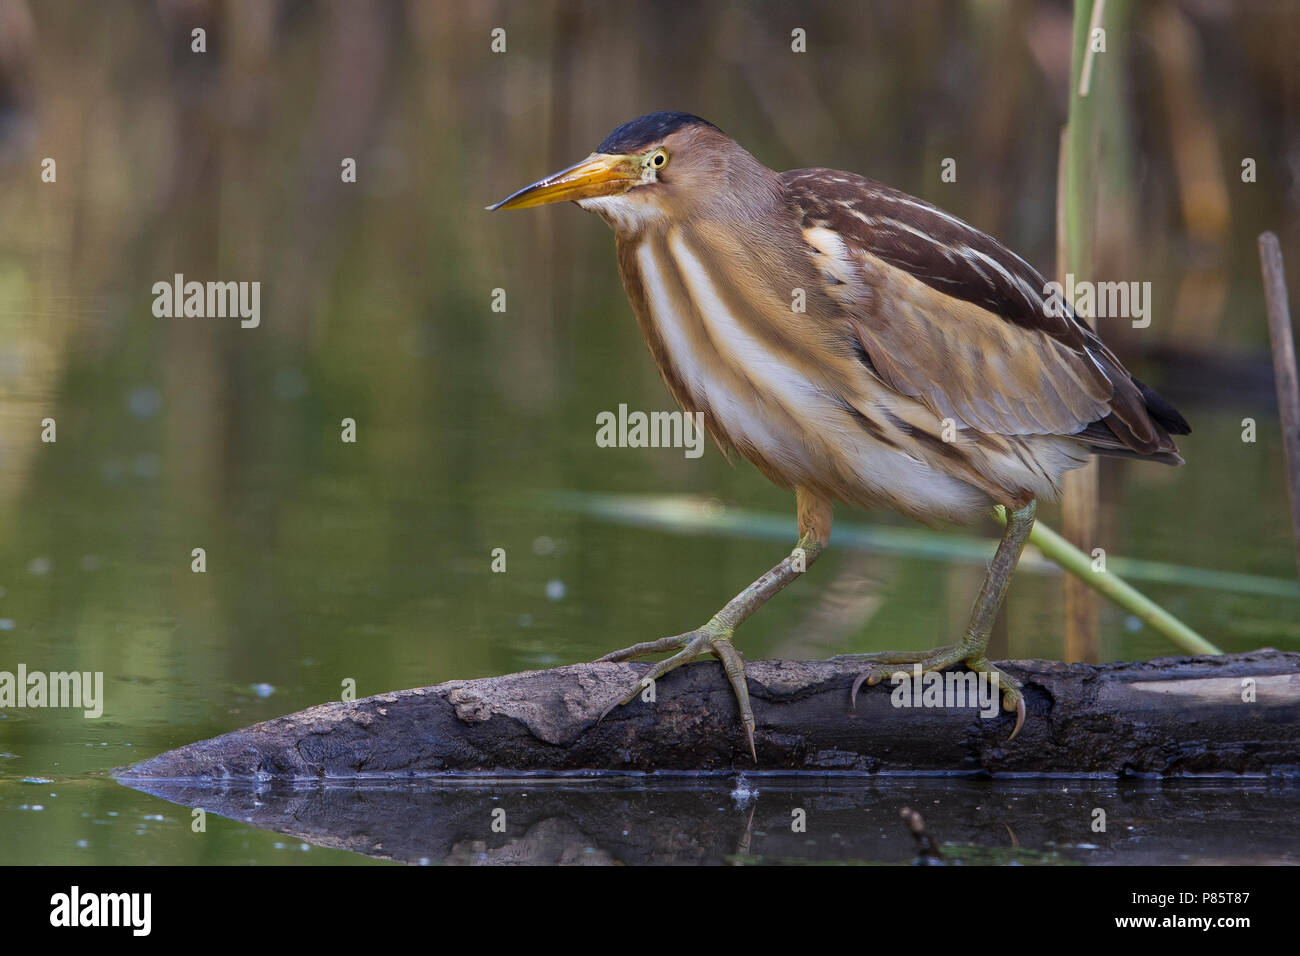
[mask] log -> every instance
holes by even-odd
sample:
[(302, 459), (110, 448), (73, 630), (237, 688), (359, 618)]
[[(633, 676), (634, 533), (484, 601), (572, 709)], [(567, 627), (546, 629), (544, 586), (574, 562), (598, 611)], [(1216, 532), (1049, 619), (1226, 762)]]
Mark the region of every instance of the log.
[[(850, 687), (862, 665), (841, 661), (754, 661), (746, 665), (757, 726), (758, 770), (826, 775), (843, 772), (1182, 776), (1195, 774), (1300, 775), (1300, 654), (1266, 649), (1245, 654), (1171, 658), (1096, 666), (1032, 660), (997, 664), (1023, 682), (1028, 716), (1017, 739), (1007, 742), (1015, 718), (1003, 713), (986, 719), (976, 707), (895, 707), (900, 690), (887, 681), (861, 690), (855, 710), (849, 707)], [(258, 781), (420, 776), (475, 772), (505, 775), (529, 773), (753, 770), (731, 691), (720, 666), (710, 662), (683, 667), (659, 680), (653, 704), (639, 699), (598, 720), (600, 714), (650, 666), (644, 663), (589, 663), (382, 694), (356, 701), (325, 704), (171, 751), (114, 772), (121, 782), (147, 790), (151, 781)]]

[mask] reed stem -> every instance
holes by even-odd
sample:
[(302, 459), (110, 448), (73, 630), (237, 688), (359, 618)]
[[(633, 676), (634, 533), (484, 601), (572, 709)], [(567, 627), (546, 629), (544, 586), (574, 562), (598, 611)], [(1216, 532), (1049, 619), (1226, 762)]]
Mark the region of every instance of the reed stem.
[[(1041, 522), (1036, 522), (1029, 540), (1040, 552), (1084, 583), (1129, 612), (1191, 654), (1223, 654), (1221, 650), (1171, 614), (1111, 572), (1093, 570), (1093, 559)], [(1002, 506), (996, 506), (994, 513), (1001, 524), (1006, 525), (1006, 514)]]

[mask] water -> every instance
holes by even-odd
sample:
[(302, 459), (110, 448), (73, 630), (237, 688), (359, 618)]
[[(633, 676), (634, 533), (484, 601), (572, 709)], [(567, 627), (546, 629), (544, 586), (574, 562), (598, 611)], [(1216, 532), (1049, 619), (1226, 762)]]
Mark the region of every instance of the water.
[[(106, 704), (98, 720), (67, 710), (0, 710), (0, 860), (10, 863), (367, 863), (377, 841), (397, 860), (537, 859), (908, 862), (912, 849), (897, 811), (915, 805), (952, 857), (1060, 863), (1177, 861), (1185, 856), (1291, 861), (1296, 848), (1294, 790), (1224, 782), (1137, 789), (1102, 783), (927, 781), (750, 781), (759, 796), (737, 807), (734, 780), (375, 786), (222, 796), (199, 836), (188, 808), (116, 784), (110, 768), (343, 695), (370, 693), (578, 661), (700, 624), (788, 547), (728, 535), (679, 535), (603, 522), (557, 504), (556, 494), (693, 494), (727, 505), (790, 516), (793, 502), (746, 465), (669, 450), (597, 448), (596, 415), (603, 410), (671, 408), (619, 288), (607, 228), (570, 207), (491, 217), (481, 206), (572, 158), (619, 120), (551, 91), (562, 113), (544, 111), (537, 60), (472, 61), (456, 29), (430, 4), (410, 22), (418, 46), (361, 66), (313, 52), (356, 27), (300, 11), (259, 79), (203, 61), (171, 65), (146, 12), (40, 5), (44, 95), (30, 109), (40, 147), (0, 125), (0, 667), (103, 672)], [(1105, 462), (1101, 544), (1117, 555), (1293, 580), (1279, 438), (1258, 352), (1264, 341), (1252, 234), (1273, 223), (1274, 205), (1249, 196), (1234, 212), (1233, 257), (1220, 261), (1223, 299), (1202, 326), (1184, 327), (1182, 272), (1192, 257), (1157, 216), (1125, 269), (1154, 281), (1158, 316), (1149, 333), (1102, 328), (1134, 370), (1178, 401), (1197, 431), (1182, 442), (1187, 468)], [(944, 199), (913, 161), (927, 132), (924, 116), (838, 84), (848, 65), (872, 61), (852, 45), (820, 59), (830, 115), (877, 117), (868, 129), (806, 122), (798, 138), (769, 136), (749, 93), (713, 78), (713, 117), (776, 166), (823, 162), (870, 172), (973, 218), (1040, 264), (1049, 263), (1058, 104), (1046, 84), (1028, 82), (1019, 109), (1044, 119), (1038, 148), (1008, 153), (981, 134), (980, 111), (961, 107), (948, 120), (972, 145), (959, 188)], [(968, 563), (831, 549), (810, 573), (744, 626), (738, 642), (748, 657), (799, 657), (948, 643), (964, 622), (980, 573)], [(1161, 583), (1144, 589), (1227, 651), (1300, 647), (1298, 601)], [(263, 282), (262, 324), (153, 318), (150, 286), (177, 273)], [(992, 657), (1061, 655), (1061, 579), (1027, 573), (1017, 578)], [(1113, 608), (1102, 608), (1102, 658), (1144, 658), (1175, 650)], [(1195, 344), (1241, 360), (1232, 379), (1159, 354), (1157, 344)], [(925, 59), (891, 79), (889, 102), (933, 101), (935, 77)], [(574, 44), (587, 70), (627, 27), (596, 14)], [(969, 76), (1037, 76), (980, 60), (941, 80), (953, 104), (966, 103)], [(685, 101), (709, 84), (689, 70), (654, 71), (658, 99)], [(944, 17), (935, 63), (1003, 55), (963, 40)], [(258, 828), (302, 805), (314, 815), (303, 833)], [(503, 837), (482, 824), (497, 802), (521, 821)], [(339, 153), (362, 156), (356, 187), (336, 183)], [(60, 159), (57, 189), (31, 175), (47, 149)], [(369, 67), (391, 70), (387, 95), (367, 102)], [(1244, 155), (1258, 143), (1226, 126), (1223, 155)], [(1238, 75), (1230, 45), (1209, 52), (1216, 75)], [(436, 828), (436, 839), (392, 827), (406, 812)], [(1090, 833), (1088, 812), (1112, 806), (1109, 837)], [(338, 820), (359, 822), (355, 846), (328, 836)], [(788, 832), (793, 807), (809, 809), (808, 834)], [(732, 27), (710, 21), (675, 33), (709, 37)], [(841, 513), (841, 520), (903, 525), (897, 518)], [(1258, 421), (1257, 441), (1242, 442), (1242, 419)], [(57, 442), (40, 441), (45, 417), (57, 421)], [(490, 310), (495, 288), (507, 290), (507, 312)], [(1258, 197), (1277, 194), (1264, 162)], [(493, 549), (505, 549), (506, 573), (493, 573)], [(1224, 824), (1176, 831), (1190, 817)], [(344, 418), (356, 421), (356, 442), (343, 442)]]
[[(1047, 863), (1175, 862), (1198, 850), (1227, 859), (1284, 860), (1300, 845), (1283, 820), (1296, 819), (1300, 790), (1220, 782), (1161, 788), (1051, 782), (887, 781), (750, 781), (759, 792), (748, 857), (739, 853), (747, 812), (730, 797), (735, 782), (549, 785), (338, 787), (291, 796), (243, 794), (232, 806), (204, 795), (188, 802), (212, 809), (206, 840), (193, 835), (189, 810), (116, 784), (106, 771), (170, 748), (339, 697), (343, 680), (355, 680), (358, 695), (592, 658), (618, 644), (680, 630), (705, 618), (774, 548), (762, 542), (671, 536), (527, 506), (530, 476), (512, 473), (508, 443), (485, 448), (513, 492), (480, 484), (455, 505), (433, 487), (411, 502), (329, 475), (298, 475), (292, 497), (268, 489), (291, 478), (257, 468), (223, 515), (182, 534), (183, 519), (154, 498), (94, 475), (37, 492), (46, 505), (18, 509), (26, 532), (9, 539), (3, 604), (15, 627), (5, 634), (7, 652), (32, 668), (103, 670), (106, 713), (95, 721), (66, 710), (0, 711), (0, 860), (43, 863), (250, 862), (366, 862), (372, 855), (408, 861), (575, 860), (758, 862), (813, 860), (908, 862), (912, 849), (897, 809), (916, 803), (954, 858)], [(813, 572), (745, 626), (740, 641), (748, 656), (816, 657), (850, 650), (938, 644), (966, 606), (977, 576), (965, 565), (832, 551)], [(1267, 644), (1291, 648), (1292, 606), (1282, 599), (1237, 599), (1250, 614), (1223, 619), (1224, 596), (1165, 586), (1147, 589), (1231, 651)], [(1009, 622), (1011, 656), (1059, 655), (1060, 579), (1026, 574), (1016, 583)], [(1216, 530), (1185, 525), (1176, 537), (1154, 519), (1138, 482), (1132, 519), (1151, 530), (1145, 555), (1179, 561)], [(1102, 617), (1108, 657), (1120, 658), (1172, 652), (1159, 638), (1125, 627), (1123, 613), (1106, 607)], [(1118, 803), (1142, 821), (1093, 839), (1086, 812)], [(804, 838), (793, 839), (786, 819), (796, 800), (836, 809)], [(524, 834), (494, 835), (483, 821), (502, 798), (523, 810)], [(371, 808), (375, 815), (354, 843), (328, 838), (331, 823), (356, 821)], [(639, 452), (605, 464), (628, 487), (644, 469)], [(187, 546), (195, 540), (210, 543), (208, 572), (192, 574)], [(306, 802), (314, 825), (276, 833)], [(610, 818), (639, 820), (627, 839), (610, 830)], [(493, 547), (507, 548), (507, 573), (489, 570)], [(771, 497), (754, 475), (741, 476), (756, 500)], [(1201, 477), (1190, 465), (1179, 477), (1195, 497)], [(1003, 792), (1007, 796), (994, 818), (978, 809)], [(1206, 820), (1206, 833), (1184, 826), (1188, 812)], [(389, 829), (404, 819), (423, 821), (416, 832)], [(51, 565), (40, 574), (30, 566), (42, 555)], [(99, 555), (93, 567), (75, 559), (78, 553)]]
[[(1091, 780), (979, 780), (957, 777), (881, 778), (796, 778), (752, 773), (742, 783), (725, 776), (562, 779), (519, 778), (364, 782), (292, 785), (269, 783), (210, 788), (161, 783), (148, 784), (160, 801), (93, 778), (53, 785), (0, 785), (0, 799), (44, 799), (43, 819), (47, 832), (69, 836), (38, 851), (47, 862), (151, 863), (160, 858), (189, 863), (360, 863), (375, 860), (414, 864), (500, 865), (505, 864), (910, 864), (917, 859), (916, 844), (899, 815), (904, 806), (920, 813), (943, 861), (951, 865), (1300, 864), (1300, 827), (1294, 812), (1299, 796), (1294, 785), (1262, 782), (1178, 781), (1155, 785)], [(198, 818), (188, 807), (202, 807), (202, 833), (193, 832)]]

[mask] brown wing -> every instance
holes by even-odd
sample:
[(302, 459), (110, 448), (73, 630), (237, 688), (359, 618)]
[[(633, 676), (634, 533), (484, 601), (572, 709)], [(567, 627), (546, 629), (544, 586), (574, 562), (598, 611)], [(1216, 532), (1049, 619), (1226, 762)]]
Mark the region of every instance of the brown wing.
[(1181, 462), (1169, 433), (1184, 434), (1190, 431), (1181, 416), (1153, 391), (1134, 379), (1086, 323), (1047, 296), (1044, 279), (1033, 267), (987, 235), (925, 202), (859, 176), (823, 168), (785, 172), (781, 177), (818, 267), (826, 278), (826, 291), (846, 307), (865, 366), (890, 387), (924, 402), (938, 415), (991, 434), (1077, 436), (1098, 450), (1155, 457), (1173, 463)]

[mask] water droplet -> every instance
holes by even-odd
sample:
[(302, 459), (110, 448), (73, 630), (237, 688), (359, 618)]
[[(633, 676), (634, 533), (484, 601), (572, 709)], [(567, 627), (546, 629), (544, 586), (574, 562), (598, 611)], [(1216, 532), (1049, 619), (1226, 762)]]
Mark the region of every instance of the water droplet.
[(149, 479), (157, 477), (160, 471), (160, 457), (155, 453), (148, 452), (137, 455), (132, 466), (135, 474), (138, 478)]
[(134, 388), (129, 394), (127, 403), (130, 413), (137, 418), (152, 418), (158, 413), (161, 407), (161, 395), (155, 387), (145, 385)]
[(758, 797), (759, 791), (751, 785), (745, 776), (741, 774), (737, 778), (734, 788), (730, 795), (737, 808), (742, 809), (746, 807)]
[(296, 367), (290, 366), (281, 369), (275, 374), (273, 388), (277, 398), (284, 401), (295, 401), (307, 393), (307, 381), (303, 372)]

